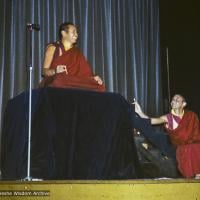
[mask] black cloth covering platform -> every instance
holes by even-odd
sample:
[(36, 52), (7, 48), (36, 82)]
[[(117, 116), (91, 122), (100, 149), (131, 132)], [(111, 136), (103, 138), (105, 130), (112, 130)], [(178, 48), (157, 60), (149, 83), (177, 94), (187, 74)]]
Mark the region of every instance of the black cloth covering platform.
[[(31, 177), (36, 178), (41, 178), (45, 180), (68, 179), (133, 179), (141, 177), (140, 166), (138, 160), (135, 144), (133, 139), (131, 123), (129, 111), (130, 107), (129, 103), (119, 94), (106, 92), (104, 93), (72, 89), (45, 88), (43, 89), (34, 89), (32, 93), (32, 132), (31, 155)], [(28, 112), (28, 92), (24, 92), (9, 101), (6, 108), (4, 116), (2, 135), (1, 154), (1, 168), (3, 180), (11, 180), (22, 179), (26, 177), (27, 158)]]

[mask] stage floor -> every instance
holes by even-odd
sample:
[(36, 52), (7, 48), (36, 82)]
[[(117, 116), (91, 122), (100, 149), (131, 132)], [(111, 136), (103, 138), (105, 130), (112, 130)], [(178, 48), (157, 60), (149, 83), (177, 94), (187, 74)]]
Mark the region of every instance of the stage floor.
[(200, 180), (188, 179), (161, 179), (157, 180), (120, 180), (110, 181), (106, 180), (102, 181), (98, 180), (80, 180), (72, 181), (68, 180), (64, 181), (0, 181), (0, 199), (6, 200), (17, 199), (22, 199), (24, 200), (29, 199), (62, 200), (112, 200), (128, 200), (132, 199), (139, 200), (200, 200)]

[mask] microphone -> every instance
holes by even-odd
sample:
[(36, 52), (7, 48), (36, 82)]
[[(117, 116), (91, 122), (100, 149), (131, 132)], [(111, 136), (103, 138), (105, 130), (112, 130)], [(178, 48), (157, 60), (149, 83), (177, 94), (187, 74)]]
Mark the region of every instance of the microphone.
[(27, 23), (27, 25), (26, 25), (28, 29), (33, 30), (39, 31), (40, 29), (40, 25), (38, 24), (31, 23)]

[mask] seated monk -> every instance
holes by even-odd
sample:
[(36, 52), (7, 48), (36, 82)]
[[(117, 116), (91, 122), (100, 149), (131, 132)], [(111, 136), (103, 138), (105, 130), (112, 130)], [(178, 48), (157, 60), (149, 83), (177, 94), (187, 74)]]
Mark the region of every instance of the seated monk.
[[(173, 96), (171, 103), (171, 108), (172, 108), (171, 112), (165, 115), (155, 118), (150, 118), (152, 124), (165, 124), (165, 128), (169, 136), (172, 143), (176, 148), (176, 158), (179, 170), (182, 175), (187, 178), (193, 178), (200, 179), (200, 122), (198, 116), (194, 112), (184, 109), (186, 105), (185, 98), (181, 95), (177, 94)], [(145, 118), (149, 118), (141, 109), (140, 105), (135, 101), (135, 111), (140, 117)]]
[(40, 84), (40, 87), (49, 87), (70, 88), (74, 88), (85, 89), (89, 90), (100, 91), (100, 92), (105, 91), (105, 87), (102, 80), (99, 76), (94, 76), (92, 72), (91, 68), (86, 59), (79, 49), (75, 46), (78, 36), (77, 30), (74, 24), (70, 23), (64, 23), (60, 25), (59, 32), (59, 36), (60, 40), (54, 43), (49, 44), (46, 49), (43, 67), (43, 71), (42, 73), (44, 77)]

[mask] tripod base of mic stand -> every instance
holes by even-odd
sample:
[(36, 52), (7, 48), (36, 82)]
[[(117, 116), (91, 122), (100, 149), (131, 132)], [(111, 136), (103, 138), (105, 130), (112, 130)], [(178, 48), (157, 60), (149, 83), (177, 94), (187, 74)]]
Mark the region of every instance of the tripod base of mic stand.
[(26, 177), (23, 179), (20, 180), (23, 181), (43, 181), (43, 179), (36, 178), (30, 177)]

